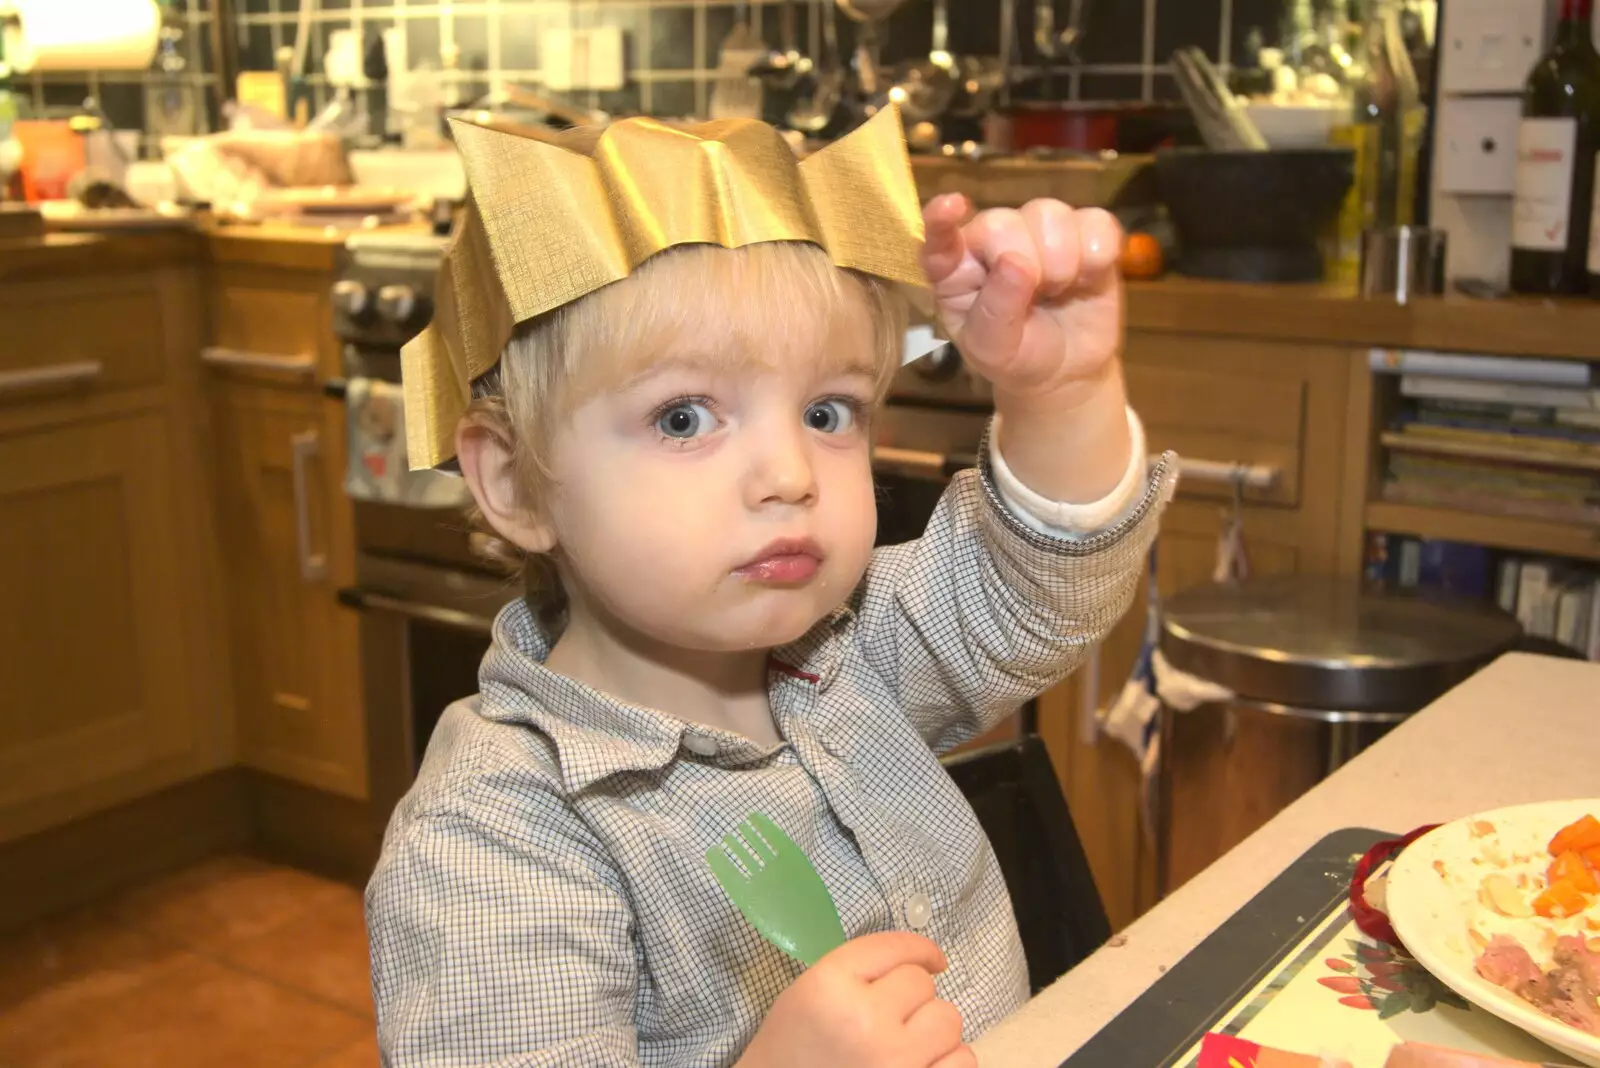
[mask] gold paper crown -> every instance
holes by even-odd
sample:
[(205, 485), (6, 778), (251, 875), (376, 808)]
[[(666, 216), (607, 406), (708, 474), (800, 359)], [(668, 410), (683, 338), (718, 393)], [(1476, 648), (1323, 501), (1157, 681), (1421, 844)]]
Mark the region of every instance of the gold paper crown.
[(821, 246), (835, 265), (911, 286), (927, 285), (918, 257), (924, 236), (920, 208), (897, 108), (889, 107), (846, 136), (800, 162), (775, 128), (753, 119), (716, 120), (685, 130), (644, 118), (616, 121), (601, 134), (591, 156), (553, 142), (537, 130), (492, 128), (455, 119), (452, 127), (469, 182), (469, 199), (437, 274), (434, 320), (402, 350), (408, 454), (412, 468), (429, 468), (453, 458), (456, 424), (469, 403), (471, 382), (496, 366), (517, 325), (623, 279), (648, 258), (673, 246), (701, 243), (733, 248), (761, 242), (802, 241)]

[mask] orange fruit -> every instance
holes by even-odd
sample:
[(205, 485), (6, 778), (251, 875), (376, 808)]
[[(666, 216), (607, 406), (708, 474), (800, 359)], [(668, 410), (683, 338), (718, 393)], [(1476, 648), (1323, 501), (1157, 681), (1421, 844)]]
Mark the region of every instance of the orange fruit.
[(1119, 262), (1121, 271), (1125, 278), (1142, 280), (1158, 278), (1163, 272), (1164, 259), (1161, 247), (1156, 238), (1149, 233), (1135, 232), (1127, 235)]

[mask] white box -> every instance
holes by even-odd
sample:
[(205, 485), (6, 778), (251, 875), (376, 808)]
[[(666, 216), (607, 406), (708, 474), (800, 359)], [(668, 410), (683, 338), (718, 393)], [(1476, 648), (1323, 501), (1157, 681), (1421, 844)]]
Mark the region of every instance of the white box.
[(1519, 93), (1533, 66), (1545, 49), (1547, 14), (1544, 0), (1454, 0), (1443, 22), (1443, 39), (1439, 42), (1440, 88), (1442, 94), (1471, 93)]
[(540, 62), (543, 85), (556, 91), (586, 90), (611, 91), (622, 89), (625, 81), (624, 38), (621, 27), (612, 26), (586, 29), (551, 28), (540, 34)]
[(1445, 97), (1440, 100), (1436, 139), (1437, 188), (1442, 193), (1457, 195), (1511, 195), (1514, 191), (1521, 100), (1516, 97)]

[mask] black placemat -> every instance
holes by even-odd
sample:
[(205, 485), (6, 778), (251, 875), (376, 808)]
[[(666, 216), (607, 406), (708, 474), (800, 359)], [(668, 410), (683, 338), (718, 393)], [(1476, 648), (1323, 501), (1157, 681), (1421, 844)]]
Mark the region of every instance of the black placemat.
[(1395, 835), (1365, 828), (1348, 828), (1328, 835), (1307, 851), (1062, 1064), (1062, 1068), (1167, 1068), (1188, 1051), (1332, 911), (1345, 903), (1356, 860), (1377, 842)]

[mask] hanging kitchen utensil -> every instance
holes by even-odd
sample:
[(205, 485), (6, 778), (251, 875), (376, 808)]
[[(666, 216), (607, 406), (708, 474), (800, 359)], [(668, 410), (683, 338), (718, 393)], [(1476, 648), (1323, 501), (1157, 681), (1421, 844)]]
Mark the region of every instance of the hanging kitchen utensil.
[(1219, 151), (1265, 151), (1267, 144), (1244, 109), (1205, 54), (1198, 48), (1187, 47), (1176, 50), (1171, 57), (1171, 65), (1180, 93), (1193, 114), (1200, 133), (1208, 148)]
[(943, 114), (955, 95), (958, 81), (957, 65), (948, 50), (948, 0), (934, 0), (931, 50), (927, 58), (910, 65), (903, 73), (892, 96), (900, 105), (906, 120), (912, 123), (935, 120)]
[(748, 4), (742, 3), (737, 6), (735, 26), (721, 43), (717, 71), (712, 87), (709, 110), (711, 118), (761, 118), (762, 86), (760, 81), (750, 75), (749, 71), (763, 59), (767, 51), (765, 44), (749, 25)]
[(945, 113), (957, 118), (977, 118), (991, 111), (1005, 86), (1005, 66), (1000, 59), (993, 57), (964, 56), (957, 60), (958, 75), (954, 93)]
[(812, 0), (820, 17), (823, 45), (819, 64), (815, 69), (815, 87), (809, 97), (802, 97), (788, 116), (790, 126), (805, 134), (818, 134), (831, 122), (839, 106), (845, 73), (839, 49), (835, 7), (829, 0)]
[(1060, 59), (1069, 64), (1079, 64), (1081, 60), (1077, 45), (1081, 38), (1084, 13), (1084, 0), (1071, 0), (1067, 25), (1057, 33), (1053, 0), (1035, 0), (1034, 45), (1040, 56), (1051, 60)]
[(790, 0), (780, 2), (780, 47), (766, 53), (749, 71), (750, 75), (759, 79), (766, 91), (782, 94), (793, 92), (812, 73), (814, 64), (811, 59), (798, 51), (795, 41), (795, 4)]
[(887, 86), (880, 96), (880, 66), (879, 61), (880, 47), (874, 23), (866, 22), (860, 25), (856, 35), (856, 46), (853, 65), (860, 94), (868, 102), (868, 114), (875, 113), (887, 98)]
[(836, 0), (838, 8), (855, 21), (869, 25), (885, 20), (901, 6), (904, 0)]
[(1243, 465), (1236, 465), (1230, 476), (1232, 492), (1231, 506), (1223, 510), (1212, 581), (1216, 583), (1235, 583), (1248, 579), (1250, 571), (1249, 558), (1244, 539), (1243, 494), (1247, 472)]

